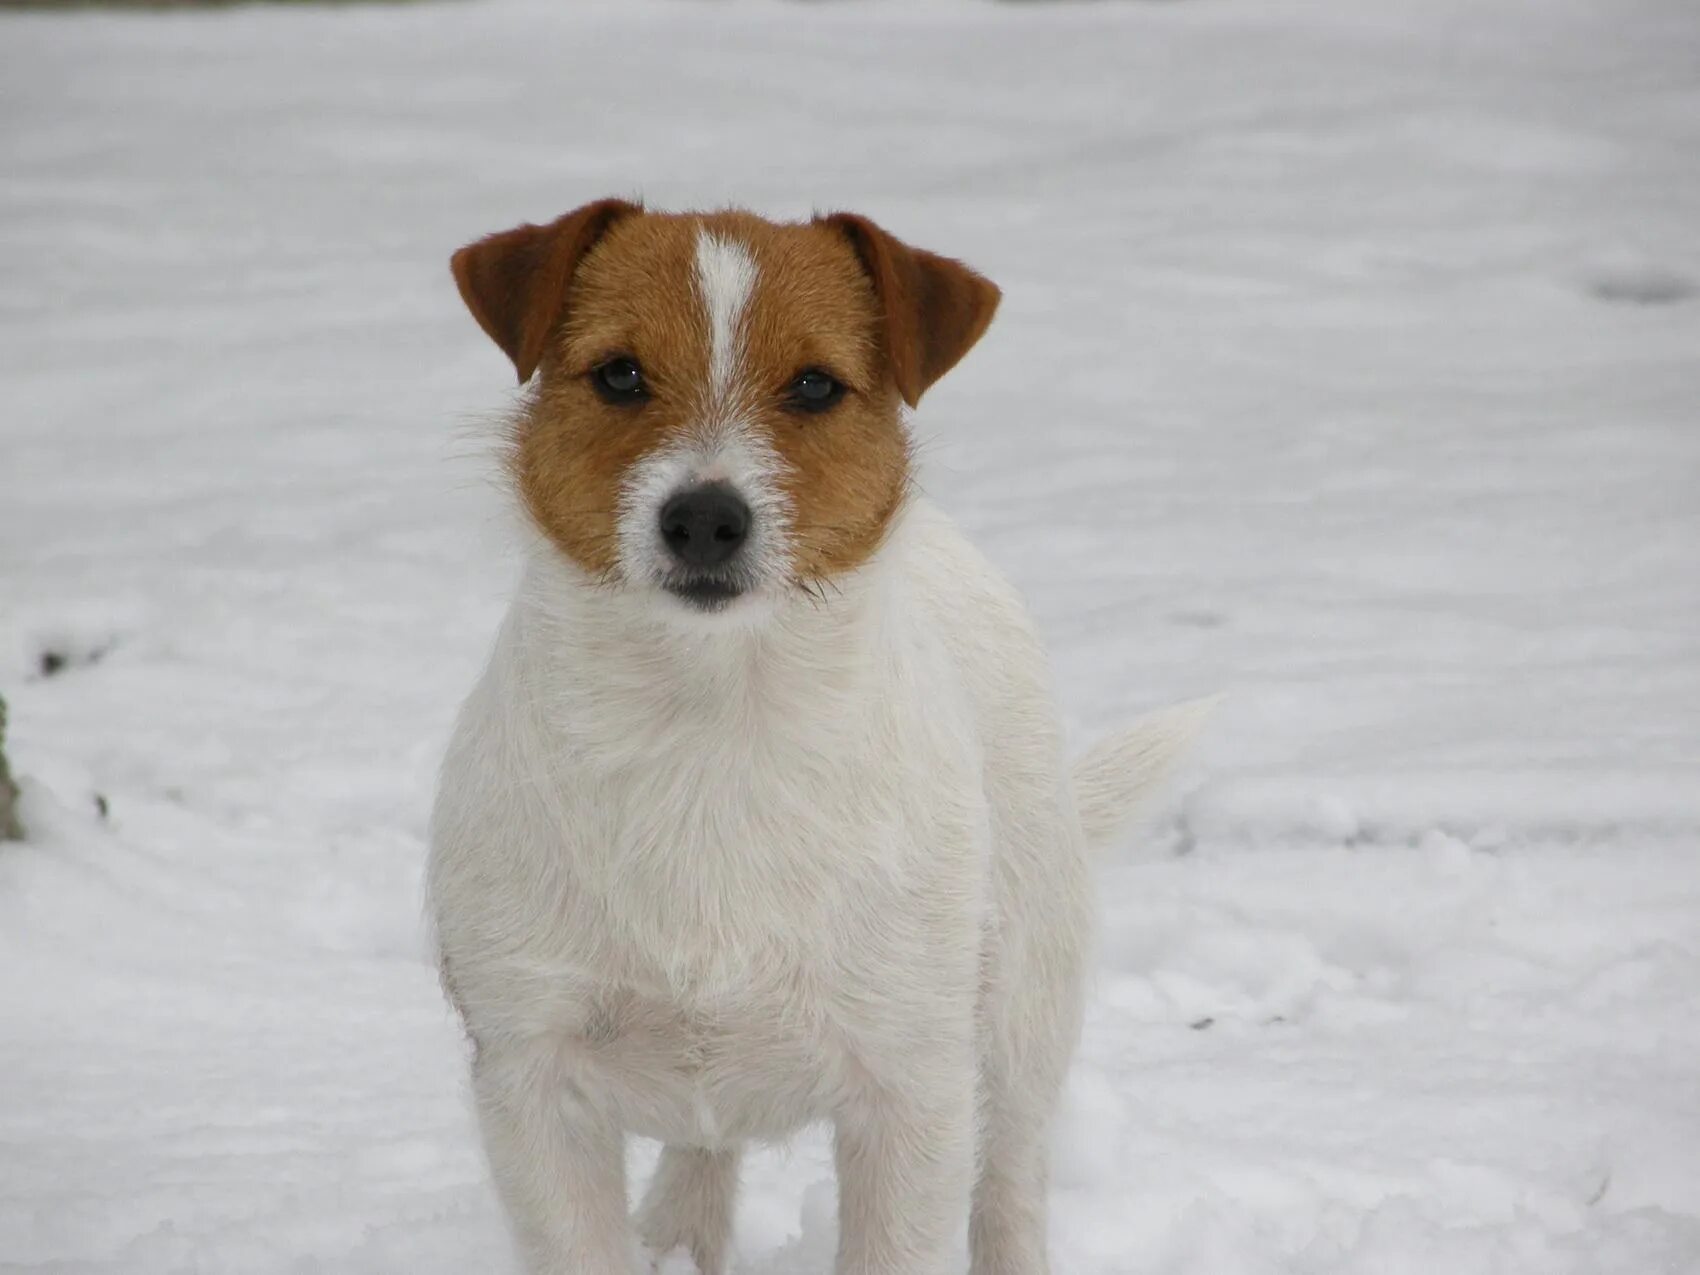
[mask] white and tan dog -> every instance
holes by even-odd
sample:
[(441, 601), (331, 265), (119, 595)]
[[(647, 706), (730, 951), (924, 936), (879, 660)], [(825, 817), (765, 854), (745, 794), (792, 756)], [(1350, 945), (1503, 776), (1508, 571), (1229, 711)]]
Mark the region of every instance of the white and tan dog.
[(666, 1144), (634, 1229), (653, 1253), (684, 1247), (704, 1275), (726, 1270), (740, 1146), (828, 1119), (836, 1131), (841, 1275), (930, 1275), (950, 1269), (965, 1218), (975, 1275), (1044, 1273), (1047, 1127), (1077, 1037), (1091, 922), (1087, 845), (1113, 835), (1190, 724), (1172, 713), (1107, 742), (1071, 771), (1065, 762), (1043, 652), (1020, 599), (942, 514), (914, 494), (904, 411), (983, 334), (1000, 293), (963, 264), (911, 248), (853, 214), (782, 226), (740, 212), (667, 216), (607, 200), (474, 243), (454, 256), (453, 271), (472, 314), (534, 386), (515, 426), (511, 477), (539, 533), (488, 668), (464, 707), (440, 778), (429, 877), (445, 985), (474, 1043), (473, 1084), (489, 1161), (531, 1272), (622, 1275), (634, 1268), (623, 1151), (628, 1133)]

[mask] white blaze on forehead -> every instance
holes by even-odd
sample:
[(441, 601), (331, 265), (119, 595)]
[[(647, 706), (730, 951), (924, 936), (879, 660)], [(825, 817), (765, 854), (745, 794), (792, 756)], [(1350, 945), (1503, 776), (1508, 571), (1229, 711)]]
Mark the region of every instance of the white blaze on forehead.
[(742, 319), (755, 285), (757, 272), (754, 261), (745, 245), (717, 236), (704, 228), (698, 231), (695, 262), (696, 281), (707, 315), (710, 339), (709, 380), (710, 401), (718, 406), (724, 403), (742, 361)]
[(707, 381), (696, 418), (668, 445), (644, 457), (629, 469), (622, 487), (617, 538), (621, 574), (627, 581), (657, 585), (678, 574), (680, 567), (668, 551), (660, 529), (660, 512), (674, 495), (707, 482), (724, 482), (736, 491), (751, 511), (747, 540), (728, 570), (744, 588), (767, 591), (790, 586), (790, 508), (780, 480), (781, 462), (769, 442), (744, 418), (737, 385), (744, 360), (745, 319), (757, 281), (757, 266), (747, 245), (698, 227), (693, 271), (709, 340)]

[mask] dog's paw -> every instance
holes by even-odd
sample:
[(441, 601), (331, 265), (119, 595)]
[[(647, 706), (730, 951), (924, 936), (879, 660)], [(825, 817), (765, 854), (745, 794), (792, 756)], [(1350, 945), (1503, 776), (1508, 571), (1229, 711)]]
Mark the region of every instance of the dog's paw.
[(637, 1246), (638, 1257), (635, 1268), (639, 1275), (700, 1275), (697, 1265), (684, 1246), (674, 1246), (664, 1252), (640, 1242)]

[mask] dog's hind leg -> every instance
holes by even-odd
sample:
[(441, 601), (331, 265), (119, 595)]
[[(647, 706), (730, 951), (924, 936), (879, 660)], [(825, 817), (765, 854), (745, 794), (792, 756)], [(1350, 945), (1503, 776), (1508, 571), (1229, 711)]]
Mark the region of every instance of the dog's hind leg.
[(701, 1275), (724, 1275), (729, 1257), (740, 1157), (737, 1147), (715, 1150), (667, 1145), (638, 1214), (638, 1232), (645, 1246), (657, 1259), (680, 1247), (690, 1255)]

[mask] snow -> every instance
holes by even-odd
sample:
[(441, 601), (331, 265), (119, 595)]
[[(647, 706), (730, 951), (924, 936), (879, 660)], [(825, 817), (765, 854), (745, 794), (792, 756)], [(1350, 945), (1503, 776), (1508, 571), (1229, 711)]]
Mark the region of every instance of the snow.
[[(918, 418), (929, 488), (1028, 591), (1051, 640), (1070, 728), (1081, 741), (1154, 704), (1225, 688), (1229, 700), (1151, 829), (1103, 866), (1103, 948), (1083, 1050), (1057, 1132), (1053, 1242), (1058, 1275), (1643, 1275), (1700, 1271), (1700, 326), (1700, 10), (1682, 0), (1189, 0), (1185, 3), (566, 6), (513, 3), (0, 16), (0, 669), (31, 842), (0, 848), (0, 1272), (445, 1272), (514, 1270), (468, 1117), (462, 1040), (438, 993), (420, 918), (419, 879), (431, 775), (455, 705), (481, 663), (516, 564), (492, 448), (512, 373), (457, 305), (445, 257), (471, 237), (605, 194), (641, 192), (660, 207), (742, 202), (780, 216), (850, 206), (988, 271), (1008, 298), (986, 343), (929, 396)], [(834, 1208), (822, 1134), (753, 1159), (738, 1223), (742, 1271), (757, 1275), (829, 1270)]]

